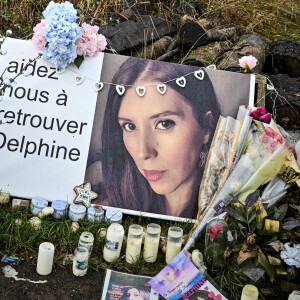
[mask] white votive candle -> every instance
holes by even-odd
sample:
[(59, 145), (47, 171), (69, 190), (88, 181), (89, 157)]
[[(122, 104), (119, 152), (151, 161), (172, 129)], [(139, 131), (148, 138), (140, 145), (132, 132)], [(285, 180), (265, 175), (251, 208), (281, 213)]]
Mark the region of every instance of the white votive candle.
[(84, 247), (77, 247), (75, 250), (73, 260), (73, 274), (76, 276), (83, 276), (87, 273), (88, 265), (89, 253), (88, 248)]
[(144, 247), (143, 257), (146, 262), (152, 263), (156, 261), (158, 252), (160, 236), (161, 229), (160, 225), (153, 223), (151, 223), (147, 225)]
[(173, 226), (169, 228), (168, 232), (168, 236), (166, 250), (166, 263), (168, 264), (172, 261), (175, 256), (180, 253), (182, 244), (182, 238), (183, 232), (182, 228)]
[(143, 227), (137, 224), (131, 224), (129, 228), (128, 233), (126, 251), (126, 262), (131, 264), (136, 262), (138, 259), (140, 255), (141, 251), (142, 240), (143, 232)]
[(300, 291), (294, 290), (289, 296), (288, 300), (300, 300)]
[(54, 246), (53, 244), (48, 242), (45, 242), (40, 244), (39, 249), (37, 263), (37, 273), (41, 275), (49, 275), (52, 271), (53, 262), (54, 254)]
[(258, 291), (257, 287), (253, 285), (248, 284), (246, 285), (245, 285), (242, 291), (242, 293), (241, 300), (258, 300)]
[(118, 223), (113, 223), (108, 227), (105, 244), (103, 254), (103, 258), (108, 262), (112, 262), (119, 258), (121, 250), (124, 234), (124, 229), (122, 225)]

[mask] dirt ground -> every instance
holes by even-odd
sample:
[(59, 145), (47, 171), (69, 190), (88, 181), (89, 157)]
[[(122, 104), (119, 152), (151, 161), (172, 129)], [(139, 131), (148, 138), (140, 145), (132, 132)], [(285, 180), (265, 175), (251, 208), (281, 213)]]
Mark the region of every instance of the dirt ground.
[(0, 279), (0, 300), (48, 300), (57, 300), (55, 299), (65, 300), (70, 299), (79, 300), (90, 299), (88, 300), (101, 299), (102, 293), (102, 287), (105, 274), (105, 271), (95, 272), (97, 271), (89, 270), (85, 276), (81, 277), (74, 276), (72, 270), (72, 266), (68, 265), (64, 268), (55, 265), (51, 274), (46, 276), (39, 275), (36, 271), (36, 265), (26, 262), (22, 262), (18, 265), (11, 265), (18, 273), (17, 277), (22, 278), (27, 278), (34, 281), (43, 280), (47, 280), (47, 283), (39, 283), (37, 284), (26, 281), (17, 281), (12, 278), (6, 278), (1, 269), (8, 264), (0, 263), (1, 270)]

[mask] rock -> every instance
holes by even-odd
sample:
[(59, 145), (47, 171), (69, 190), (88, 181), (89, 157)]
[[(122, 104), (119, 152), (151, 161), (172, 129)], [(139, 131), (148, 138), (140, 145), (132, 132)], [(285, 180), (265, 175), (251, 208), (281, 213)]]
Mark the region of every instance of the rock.
[(179, 34), (183, 45), (189, 47), (198, 47), (205, 44), (209, 42), (219, 41), (231, 39), (236, 33), (235, 27), (217, 29), (215, 28), (207, 30), (206, 23), (204, 27), (201, 20), (195, 20), (191, 21), (189, 20), (183, 24), (180, 29)]
[(288, 40), (279, 40), (275, 41), (270, 44), (269, 53), (266, 58), (264, 68), (264, 72), (272, 74), (278, 74), (280, 73), (289, 75), (291, 77), (300, 77), (300, 43), (293, 40)]
[(105, 238), (107, 233), (107, 229), (105, 228), (100, 228), (100, 231), (99, 229), (98, 233), (101, 238)]
[(154, 59), (160, 56), (164, 53), (165, 53), (168, 46), (172, 40), (172, 38), (168, 36), (165, 36), (160, 39), (156, 41), (153, 43), (151, 43), (145, 47), (143, 47), (140, 50), (133, 53), (132, 56), (144, 58), (149, 59)]
[(29, 224), (36, 230), (39, 230), (41, 227), (41, 219), (37, 217), (33, 217), (29, 220)]
[(294, 130), (300, 129), (300, 117), (299, 119), (300, 111), (300, 79), (292, 78), (285, 74), (280, 74), (276, 75), (272, 75), (268, 76), (270, 80), (274, 86), (276, 90), (267, 90), (265, 101), (266, 110), (276, 116), (276, 120), (282, 127)]
[(148, 16), (137, 22), (131, 20), (124, 22), (116, 24), (100, 27), (99, 32), (104, 35), (108, 39), (109, 43), (114, 50), (118, 52), (123, 52), (137, 46), (157, 40), (163, 36), (168, 35), (175, 33), (177, 29), (172, 22), (169, 22), (164, 14), (161, 14), (153, 17)]
[(80, 226), (79, 226), (78, 222), (72, 222), (71, 225), (71, 230), (75, 233), (79, 230)]
[(228, 41), (222, 41), (220, 42), (215, 42), (215, 43), (199, 47), (190, 52), (190, 53), (183, 62), (183, 64), (196, 66), (201, 67), (206, 67), (209, 65), (213, 64), (217, 64), (217, 59), (221, 56), (223, 52), (231, 46), (232, 46), (232, 42)]
[(55, 212), (54, 211), (53, 207), (49, 207), (47, 206), (46, 208), (45, 206), (39, 214), (39, 217), (42, 217), (40, 218), (45, 217), (51, 215)]
[(218, 69), (237, 72), (242, 72), (243, 70), (239, 65), (239, 59), (244, 56), (252, 55), (256, 58), (258, 62), (256, 66), (253, 71), (256, 73), (260, 73), (264, 65), (265, 59), (266, 54), (268, 47), (267, 41), (261, 36), (257, 34), (249, 34), (247, 35), (243, 35), (233, 46), (229, 48), (225, 51), (217, 65)]
[(20, 227), (22, 224), (22, 220), (20, 219), (16, 219), (15, 222), (14, 222), (16, 227)]

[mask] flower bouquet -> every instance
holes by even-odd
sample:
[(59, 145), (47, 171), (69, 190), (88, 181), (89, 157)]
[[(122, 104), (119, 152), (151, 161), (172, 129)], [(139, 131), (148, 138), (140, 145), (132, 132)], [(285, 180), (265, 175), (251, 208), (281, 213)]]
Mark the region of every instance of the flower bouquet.
[(32, 40), (35, 48), (42, 51), (42, 57), (58, 67), (65, 68), (68, 64), (73, 63), (79, 68), (81, 64), (86, 56), (97, 56), (99, 52), (104, 50), (107, 44), (107, 42), (104, 36), (98, 33), (99, 27), (83, 23), (81, 27), (77, 24), (78, 17), (77, 11), (70, 2), (55, 3), (51, 1), (43, 13), (44, 19), (33, 28), (34, 34)]

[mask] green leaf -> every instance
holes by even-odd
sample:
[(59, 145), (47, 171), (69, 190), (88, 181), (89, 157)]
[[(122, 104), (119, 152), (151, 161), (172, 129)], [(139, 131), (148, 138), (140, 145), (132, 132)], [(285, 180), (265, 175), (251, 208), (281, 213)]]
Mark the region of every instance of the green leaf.
[(225, 207), (224, 211), (225, 211), (231, 216), (235, 219), (245, 223), (247, 223), (247, 220), (241, 216), (238, 212), (231, 208), (227, 206), (228, 207)]
[(276, 268), (275, 270), (274, 266), (271, 266), (266, 256), (262, 251), (261, 248), (258, 252), (258, 260), (266, 270), (268, 275), (269, 275), (271, 283), (272, 282), (274, 281), (275, 272)]
[(75, 58), (74, 63), (77, 67), (79, 70), (79, 68), (82, 63), (84, 59), (84, 57), (83, 56), (79, 56), (79, 55)]

